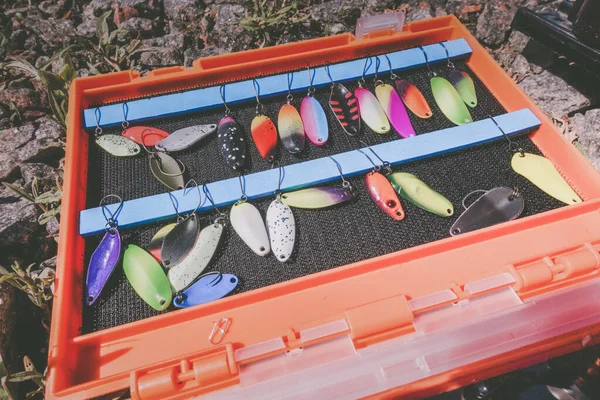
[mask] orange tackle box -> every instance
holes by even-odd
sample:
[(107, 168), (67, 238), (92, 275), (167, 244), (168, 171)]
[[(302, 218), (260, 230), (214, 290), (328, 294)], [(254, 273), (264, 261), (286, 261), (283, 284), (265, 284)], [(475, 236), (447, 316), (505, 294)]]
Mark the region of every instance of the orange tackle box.
[[(150, 71), (145, 77), (133, 70), (76, 79), (70, 89), (69, 118), (58, 262), (49, 351), (47, 394), (48, 399), (97, 398), (127, 391), (132, 399), (235, 398), (423, 398), (600, 342), (600, 175), (562, 135), (454, 16), (408, 23), (399, 31), (384, 28), (359, 38), (346, 34), (196, 60), (192, 68), (172, 67)], [(229, 228), (209, 269), (238, 275), (240, 282), (237, 292), (223, 299), (184, 309), (153, 310), (136, 295), (118, 265), (95, 305), (87, 306), (84, 293), (87, 264), (102, 235), (105, 221), (97, 219), (99, 200), (109, 194), (119, 195), (125, 202), (120, 218), (123, 242), (146, 246), (156, 231), (175, 218), (169, 207), (151, 208), (165, 199), (168, 191), (151, 176), (146, 157), (114, 158), (94, 145), (96, 123), (105, 131), (120, 134), (120, 111), (128, 104), (130, 124), (148, 125), (169, 131), (201, 123), (218, 123), (224, 108), (213, 88), (248, 81), (250, 85), (230, 90), (232, 114), (247, 131), (256, 106), (251, 79), (262, 79), (264, 113), (274, 119), (288, 92), (267, 83), (296, 70), (301, 85), (307, 64), (316, 69), (385, 54), (393, 54), (400, 66), (393, 72), (419, 87), (431, 104), (434, 116), (428, 119), (410, 118), (418, 136), (403, 140), (393, 133), (381, 136), (365, 129), (362, 139), (393, 158), (394, 169), (413, 173), (452, 201), (456, 212), (452, 218), (442, 218), (403, 201), (406, 218), (396, 222), (380, 211), (367, 195), (359, 167), (347, 176), (359, 193), (355, 202), (325, 210), (294, 210), (297, 228), (296, 249), (291, 261), (282, 264), (273, 257), (257, 257)], [(453, 237), (448, 230), (462, 210), (461, 202), (468, 193), (500, 186), (517, 187), (526, 204), (519, 219)], [(454, 65), (474, 77), (479, 104), (471, 110), (474, 122), (456, 127), (437, 110), (429, 85), (430, 73), (445, 74), (449, 68), (440, 42), (446, 43)], [(546, 156), (584, 202), (567, 206), (552, 198), (510, 168), (511, 148), (490, 117), (525, 151)], [(301, 156), (288, 155), (280, 146), (281, 165), (292, 170), (365, 146), (343, 133), (328, 106), (329, 81), (317, 81), (315, 97), (326, 109), (331, 141), (322, 147), (309, 146)], [(224, 164), (214, 136), (179, 157), (197, 183), (219, 186), (238, 182), (238, 175)], [(250, 201), (264, 212), (273, 197), (259, 184), (276, 173), (251, 144), (247, 180)], [(335, 179), (317, 168), (295, 176), (299, 187)], [(362, 68), (349, 68), (344, 85), (354, 90)], [(430, 56), (429, 69), (418, 59), (420, 45)], [(224, 190), (221, 210), (226, 211), (231, 191)], [(199, 212), (200, 219), (215, 214), (209, 206)], [(379, 79), (390, 79), (384, 59)], [(306, 92), (293, 92), (296, 107)]]

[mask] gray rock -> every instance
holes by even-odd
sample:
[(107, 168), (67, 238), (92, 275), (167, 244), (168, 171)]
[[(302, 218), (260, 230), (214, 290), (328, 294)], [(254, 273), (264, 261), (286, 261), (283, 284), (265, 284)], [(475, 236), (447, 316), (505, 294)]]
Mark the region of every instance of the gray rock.
[(508, 42), (509, 47), (515, 52), (522, 53), (527, 45), (530, 39), (527, 35), (515, 30), (516, 31), (512, 31), (509, 37)]
[(55, 186), (55, 180), (58, 173), (57, 169), (42, 163), (24, 163), (20, 165), (21, 175), (24, 181), (23, 185), (26, 190), (30, 190), (34, 178), (37, 179), (39, 188), (41, 189)]
[(47, 268), (51, 268), (56, 269), (57, 261), (57, 257), (55, 256), (51, 258), (40, 263), (39, 268), (39, 270), (43, 270)]
[(396, 3), (392, 0), (365, 0), (363, 8), (360, 16), (368, 16), (377, 14), (382, 13), (386, 10), (392, 9)]
[(357, 19), (361, 16), (365, 3), (364, 1), (344, 0), (334, 0), (315, 5), (311, 8), (311, 20), (323, 26), (332, 25), (338, 23), (340, 23), (348, 27), (353, 31)]
[(73, 0), (45, 0), (40, 3), (38, 7), (43, 13), (50, 15), (54, 17), (59, 18), (63, 16), (73, 4)]
[(76, 31), (79, 36), (82, 36), (90, 39), (95, 37), (96, 35), (96, 29), (97, 19), (87, 18), (89, 19), (84, 19), (82, 23), (77, 26)]
[(344, 25), (340, 23), (336, 23), (336, 24), (331, 25), (329, 33), (333, 35), (348, 32), (352, 31), (349, 28)]
[(515, 58), (510, 67), (512, 73), (520, 76), (524, 76), (530, 72), (530, 68), (529, 64), (527, 60), (523, 55), (519, 54), (518, 53), (515, 57)]
[(185, 36), (180, 32), (174, 32), (161, 37), (152, 38), (143, 40), (143, 45), (150, 47), (163, 47), (181, 49), (185, 48)]
[(433, 10), (429, 2), (425, 1), (412, 1), (412, 0), (407, 3), (409, 6), (407, 11), (407, 15), (406, 20), (408, 22), (426, 19), (433, 17)]
[(36, 18), (27, 16), (23, 21), (23, 25), (36, 34), (36, 35), (43, 44), (44, 50), (47, 52), (57, 49), (61, 49), (69, 44), (70, 38), (74, 36), (76, 32), (74, 24), (71, 20), (59, 19), (52, 18), (44, 19)]
[(203, 11), (198, 1), (196, 0), (164, 0), (164, 11), (167, 18), (174, 21), (187, 21), (192, 20), (198, 17)]
[(591, 163), (593, 164), (596, 169), (600, 171), (600, 109), (588, 110), (585, 114), (575, 114), (571, 119), (571, 123), (572, 133), (575, 137)]
[(20, 246), (32, 240), (40, 228), (37, 219), (39, 212), (36, 206), (7, 189), (0, 195), (0, 248), (12, 246)]
[(154, 29), (153, 22), (152, 20), (145, 18), (133, 17), (121, 23), (119, 27), (128, 31), (133, 32), (140, 32), (143, 37), (147, 37), (151, 36)]
[(197, 59), (205, 57), (213, 56), (218, 55), (224, 53), (223, 50), (213, 46), (210, 46), (203, 49), (194, 49), (190, 48), (184, 51), (184, 65), (187, 67), (191, 67), (193, 62)]
[(111, 10), (113, 5), (113, 0), (93, 0), (85, 6), (83, 10), (83, 16), (91, 19), (95, 19), (101, 15), (105, 12)]
[(238, 51), (247, 49), (255, 46), (253, 39), (252, 34), (240, 27), (239, 22), (245, 17), (246, 9), (240, 5), (231, 5), (228, 4), (217, 7), (215, 19), (215, 23), (212, 34), (212, 37), (217, 46), (228, 51)]
[(178, 49), (170, 48), (153, 48), (143, 51), (140, 55), (139, 62), (142, 66), (155, 68), (157, 67), (168, 66), (181, 65), (183, 60), (181, 53)]
[(160, 16), (163, 4), (162, 0), (119, 0), (119, 6), (130, 7), (138, 11), (140, 17), (149, 18), (155, 18)]
[(62, 145), (59, 141), (64, 135), (63, 128), (53, 120), (47, 117), (43, 117), (31, 124), (25, 125), (18, 128), (12, 128), (0, 131), (0, 180), (5, 180), (10, 176), (16, 172), (20, 164), (24, 162), (37, 162), (55, 160), (59, 159), (65, 154)]
[(49, 237), (53, 237), (56, 242), (58, 242), (58, 236), (60, 228), (60, 224), (57, 218), (53, 217), (45, 224), (47, 234)]
[(484, 0), (448, 0), (445, 6), (445, 9), (448, 13), (456, 15), (459, 20), (464, 23), (468, 25), (476, 23), (478, 18), (481, 13), (483, 9)]
[(7, 104), (14, 103), (19, 110), (21, 111), (32, 108), (48, 108), (47, 98), (45, 92), (40, 92), (30, 88), (22, 87), (9, 87), (0, 91), (0, 103)]
[(486, 3), (484, 8), (478, 19), (476, 30), (476, 37), (485, 44), (491, 47), (498, 47), (505, 41), (507, 34), (511, 29), (510, 25), (519, 5), (514, 2), (507, 2), (499, 0), (491, 0)]
[(540, 74), (527, 76), (518, 84), (543, 110), (557, 117), (573, 112), (577, 111), (591, 104), (590, 99), (582, 93), (570, 85), (562, 78), (546, 70)]

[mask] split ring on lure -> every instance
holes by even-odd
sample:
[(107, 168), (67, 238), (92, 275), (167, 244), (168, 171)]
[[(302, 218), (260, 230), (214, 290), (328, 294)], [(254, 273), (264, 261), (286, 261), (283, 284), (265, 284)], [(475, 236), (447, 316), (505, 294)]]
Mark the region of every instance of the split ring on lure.
[(96, 107), (95, 112), (96, 125), (95, 132), (95, 141), (98, 146), (111, 155), (119, 157), (128, 157), (135, 156), (141, 153), (141, 149), (139, 145), (133, 141), (122, 136), (113, 134), (102, 134), (103, 130), (100, 126), (100, 109)]
[(545, 193), (558, 200), (566, 204), (575, 204), (583, 201), (560, 174), (551, 161), (544, 157), (529, 153), (525, 153), (523, 149), (510, 139), (495, 119), (492, 116), (491, 119), (509, 143), (509, 149), (515, 151), (511, 161), (511, 166), (516, 173), (524, 177)]
[(452, 203), (443, 196), (434, 190), (414, 175), (409, 173), (396, 172), (390, 175), (389, 179), (396, 192), (413, 204), (427, 211), (443, 217), (453, 216), (454, 210)]
[(426, 51), (420, 46), (419, 47), (424, 54), (426, 65), (431, 76), (430, 83), (433, 95), (436, 103), (442, 112), (450, 121), (456, 125), (461, 125), (472, 122), (472, 118), (460, 95), (459, 94), (449, 81), (442, 77), (437, 76), (437, 74), (430, 70)]
[(438, 43), (443, 47), (446, 53), (448, 65), (452, 70), (448, 75), (448, 80), (454, 87), (466, 105), (472, 108), (477, 107), (477, 99), (476, 92), (473, 80), (466, 72), (457, 70), (452, 62), (451, 62), (448, 50), (444, 43)]
[[(450, 234), (454, 236), (515, 219), (519, 217), (524, 208), (524, 201), (517, 189), (513, 189), (506, 187), (498, 187), (487, 191), (483, 190), (479, 190), (469, 193), (463, 200), (463, 206), (465, 210), (454, 223), (450, 229)], [(467, 208), (464, 201), (471, 195), (478, 192), (484, 193)]]
[(240, 186), (242, 190), (242, 196), (238, 202), (233, 205), (230, 211), (230, 220), (232, 227), (245, 244), (255, 253), (260, 256), (266, 256), (270, 251), (270, 243), (264, 220), (257, 208), (253, 205), (247, 202), (247, 198), (241, 175), (240, 178)]
[[(382, 166), (376, 165), (366, 153), (365, 154), (361, 149), (358, 150), (373, 164), (374, 168), (373, 170), (365, 175), (364, 181), (370, 196), (375, 204), (385, 213), (396, 220), (404, 220), (405, 214), (397, 194), (390, 182), (383, 174), (379, 172), (382, 168), (387, 174), (391, 173), (391, 169), (388, 163), (382, 161), (383, 165)], [(377, 154), (368, 145), (369, 150), (381, 160)]]
[(389, 132), (391, 127), (385, 112), (376, 97), (368, 90), (362, 87), (365, 83), (364, 76), (369, 67), (367, 64), (370, 60), (368, 57), (365, 61), (365, 66), (363, 70), (363, 75), (358, 82), (358, 87), (355, 89), (354, 94), (358, 100), (360, 116), (371, 130), (379, 134), (385, 134)]
[(168, 279), (159, 263), (147, 252), (135, 245), (131, 244), (126, 247), (123, 258), (123, 270), (130, 284), (139, 296), (149, 305), (157, 311), (161, 311), (167, 308), (171, 302), (172, 296), (171, 288)]
[(184, 188), (184, 182), (183, 175), (185, 172), (185, 165), (180, 161), (165, 153), (159, 152), (152, 152), (148, 151), (149, 164), (152, 173), (158, 181), (171, 190), (178, 190)]
[[(107, 195), (100, 202), (100, 206), (107, 222), (106, 227), (106, 232), (99, 244), (92, 254), (89, 261), (86, 279), (86, 302), (89, 306), (93, 305), (100, 295), (106, 283), (112, 274), (121, 257), (121, 240), (118, 228), (118, 217), (123, 207), (123, 201), (118, 195)], [(119, 200), (119, 204), (114, 213), (109, 210), (107, 206), (102, 203), (110, 197), (114, 197)], [(107, 213), (110, 215), (108, 218)]]
[(286, 99), (287, 101), (281, 108), (278, 115), (278, 123), (277, 125), (280, 137), (284, 147), (289, 152), (293, 154), (300, 153), (304, 148), (306, 140), (304, 126), (300, 115), (295, 106), (291, 104), (293, 97), (291, 93), (291, 84), (293, 80), (293, 73), (288, 73), (288, 94)]
[(271, 249), (278, 261), (285, 262), (290, 258), (294, 249), (296, 233), (294, 216), (290, 207), (281, 201), (281, 196), (280, 191), (282, 180), (282, 172), (283, 168), (279, 165), (279, 172), (278, 187), (275, 198), (269, 205), (266, 216), (266, 222)]
[(122, 131), (121, 136), (129, 139), (145, 147), (148, 146), (155, 146), (157, 142), (169, 136), (169, 133), (156, 128), (145, 126), (139, 126), (129, 127), (129, 123), (127, 119), (128, 109), (127, 103), (123, 103), (122, 106), (123, 114)]
[(336, 83), (331, 76), (328, 65), (325, 69), (332, 84), (329, 99), (329, 104), (331, 109), (343, 130), (350, 136), (358, 136), (361, 132), (361, 127), (358, 101), (352, 92), (348, 90), (345, 86), (340, 83)]
[(155, 146), (156, 150), (164, 152), (176, 152), (185, 150), (191, 147), (203, 139), (213, 134), (217, 131), (217, 124), (206, 124), (204, 125), (197, 125), (184, 128), (175, 131), (165, 138), (156, 143)]
[(312, 85), (315, 75), (313, 70), (312, 76), (309, 65), (308, 69), (310, 85), (307, 94), (303, 99), (301, 103), (300, 110), (301, 117), (307, 138), (316, 146), (321, 146), (327, 143), (329, 133), (327, 119), (322, 106), (313, 96), (315, 89)]
[(375, 93), (377, 98), (388, 118), (398, 135), (404, 138), (416, 136), (416, 134), (412, 125), (406, 109), (395, 89), (390, 85), (378, 79), (378, 71), (380, 62), (378, 57), (376, 57), (375, 80)]
[(223, 274), (219, 272), (212, 272), (204, 275), (188, 288), (178, 295), (173, 300), (173, 305), (178, 308), (184, 308), (202, 304), (225, 297), (236, 289), (239, 283), (239, 279), (234, 274)]
[(220, 93), (225, 109), (225, 115), (220, 121), (218, 125), (218, 144), (222, 155), (227, 165), (231, 168), (237, 171), (242, 170), (245, 164), (246, 158), (246, 144), (244, 134), (242, 128), (231, 116), (231, 112), (225, 100), (225, 85), (220, 87)]
[(270, 118), (262, 113), (263, 107), (259, 100), (260, 91), (260, 87), (257, 81), (254, 78), (253, 83), (257, 103), (256, 108), (256, 115), (253, 119), (251, 125), (251, 132), (253, 140), (262, 158), (270, 162), (274, 160), (277, 147), (277, 131), (274, 124)]

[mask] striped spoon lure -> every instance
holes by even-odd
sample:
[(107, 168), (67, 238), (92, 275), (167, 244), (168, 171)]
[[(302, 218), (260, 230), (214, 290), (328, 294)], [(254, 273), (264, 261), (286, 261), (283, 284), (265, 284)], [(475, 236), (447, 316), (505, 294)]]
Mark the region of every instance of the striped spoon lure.
[(455, 65), (451, 62), (448, 50), (444, 43), (438, 43), (444, 48), (447, 58), (447, 65), (451, 70), (448, 75), (448, 80), (456, 90), (466, 105), (472, 108), (477, 107), (477, 97), (473, 79), (465, 72), (456, 69)]
[(355, 95), (342, 84), (334, 81), (332, 77), (328, 65), (325, 69), (332, 85), (331, 87), (329, 99), (329, 105), (331, 109), (343, 130), (350, 136), (356, 136), (360, 134), (361, 126), (361, 121), (359, 111), (358, 101)]

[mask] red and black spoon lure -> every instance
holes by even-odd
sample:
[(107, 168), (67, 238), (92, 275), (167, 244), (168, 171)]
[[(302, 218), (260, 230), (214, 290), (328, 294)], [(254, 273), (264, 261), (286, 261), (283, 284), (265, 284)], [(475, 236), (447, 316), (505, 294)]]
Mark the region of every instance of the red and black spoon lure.
[(259, 93), (260, 87), (257, 81), (253, 80), (257, 104), (256, 107), (256, 115), (252, 121), (251, 126), (251, 132), (253, 140), (262, 158), (271, 163), (275, 158), (277, 147), (277, 131), (274, 123), (269, 117), (263, 114), (263, 106), (259, 99)]
[(226, 163), (229, 167), (237, 171), (242, 170), (245, 164), (246, 158), (246, 144), (244, 132), (240, 126), (231, 115), (231, 111), (227, 105), (225, 98), (225, 86), (221, 86), (220, 92), (225, 108), (225, 115), (219, 122), (217, 131), (219, 148)]
[(361, 122), (359, 111), (358, 101), (355, 95), (342, 84), (334, 82), (330, 73), (329, 66), (324, 67), (332, 83), (329, 100), (329, 104), (331, 109), (342, 128), (349, 136), (358, 136), (361, 132)]

